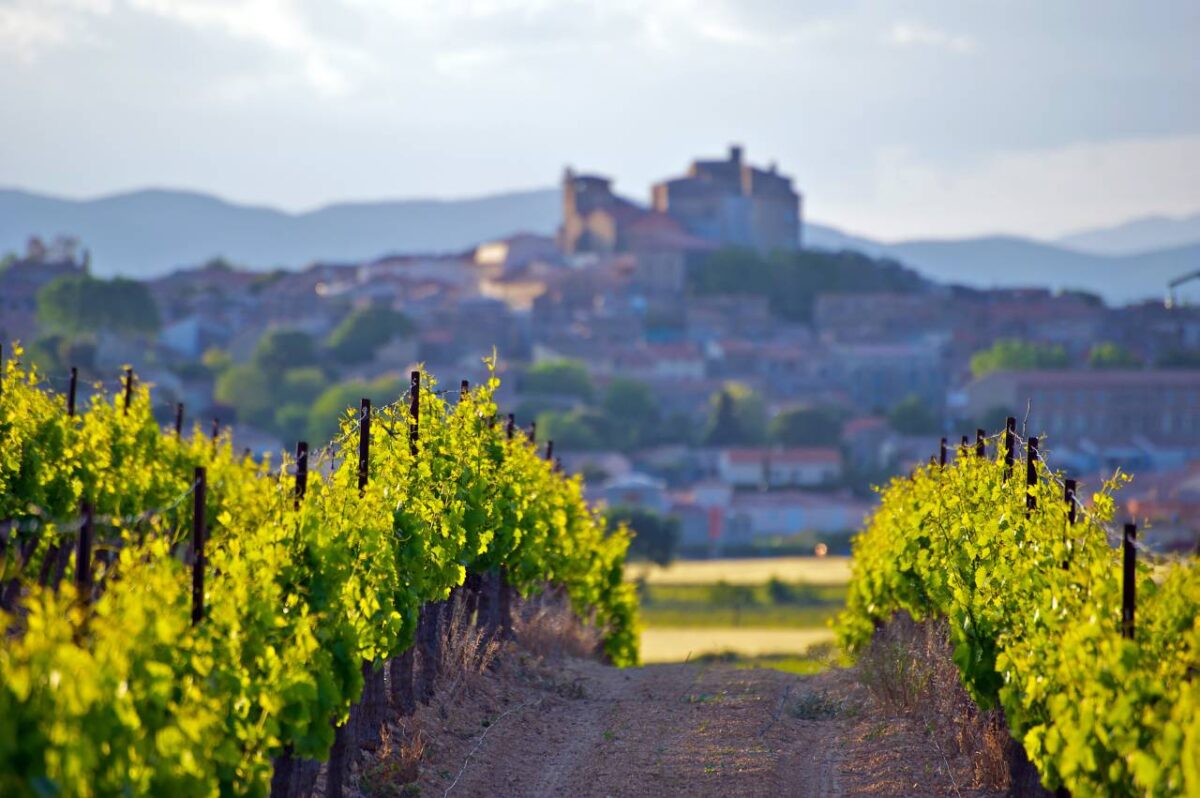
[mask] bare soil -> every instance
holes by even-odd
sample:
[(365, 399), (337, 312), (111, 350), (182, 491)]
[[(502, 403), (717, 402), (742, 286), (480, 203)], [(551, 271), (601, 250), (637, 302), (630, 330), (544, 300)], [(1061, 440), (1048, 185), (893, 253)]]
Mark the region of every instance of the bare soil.
[(944, 756), (934, 737), (919, 723), (885, 708), (859, 683), (853, 670), (833, 670), (807, 677), (766, 669), (739, 669), (727, 664), (664, 664), (623, 670), (568, 656), (538, 657), (509, 643), (481, 677), (439, 695), (410, 718), (398, 719), (390, 728), (391, 741), (361, 765), (356, 780), (360, 796), (484, 796), (491, 798), (686, 796), (971, 796), (987, 798), (1001, 794), (971, 788), (973, 768), (969, 754)]

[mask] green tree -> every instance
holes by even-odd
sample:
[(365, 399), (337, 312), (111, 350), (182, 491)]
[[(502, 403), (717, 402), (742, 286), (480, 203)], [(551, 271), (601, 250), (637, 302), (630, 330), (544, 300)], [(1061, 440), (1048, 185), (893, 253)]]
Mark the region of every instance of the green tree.
[(590, 376), (585, 365), (578, 361), (561, 359), (542, 362), (534, 365), (527, 371), (521, 381), (521, 388), (523, 392), (531, 394), (547, 394), (573, 396), (586, 401), (591, 399), (594, 391)]
[(68, 335), (107, 331), (125, 334), (147, 334), (156, 332), (160, 325), (158, 310), (146, 285), (140, 282), (123, 278), (102, 280), (86, 275), (61, 277), (44, 286), (37, 294), (37, 314), (39, 322), (48, 329)]
[(871, 258), (863, 254), (849, 251), (835, 252), (804, 250), (793, 252), (775, 252), (767, 257), (751, 249), (725, 248), (710, 255), (688, 271), (688, 287), (693, 293), (702, 295), (745, 294), (766, 297), (774, 315), (790, 321), (807, 322), (811, 320), (815, 298), (821, 293), (910, 292), (922, 290), (925, 284), (916, 273), (891, 260)]
[(977, 378), (996, 371), (1011, 370), (1057, 369), (1068, 367), (1069, 359), (1062, 346), (1025, 341), (1018, 339), (1004, 339), (998, 341), (989, 348), (977, 352), (971, 356), (970, 363), (971, 373)]
[(1160, 368), (1169, 369), (1200, 369), (1200, 349), (1186, 349), (1180, 348), (1165, 351), (1156, 358), (1155, 365)]
[(275, 412), (273, 420), (273, 428), (288, 446), (295, 441), (302, 440), (307, 430), (309, 418), (309, 407), (303, 404), (295, 403), (286, 403)]
[(568, 411), (547, 411), (537, 416), (538, 439), (544, 441), (553, 440), (560, 451), (572, 450), (583, 451), (610, 448), (614, 445), (610, 433), (609, 420), (605, 415), (593, 409), (581, 408)]
[(1141, 368), (1143, 364), (1141, 359), (1135, 354), (1126, 348), (1111, 342), (1102, 342), (1093, 346), (1088, 355), (1088, 366), (1093, 369), (1132, 369)]
[(837, 444), (840, 438), (841, 414), (833, 408), (804, 406), (789, 409), (780, 413), (771, 420), (768, 435), (772, 442), (788, 446), (829, 446)]
[(627, 506), (617, 506), (608, 510), (606, 517), (609, 528), (615, 529), (624, 522), (633, 532), (634, 536), (629, 549), (629, 557), (633, 559), (648, 560), (662, 566), (668, 565), (674, 557), (681, 535), (681, 525), (679, 519), (673, 516), (661, 514), (644, 508)]
[(261, 369), (276, 375), (291, 369), (312, 366), (317, 363), (316, 349), (312, 336), (301, 331), (289, 329), (276, 329), (267, 332), (259, 339), (252, 357), (254, 365)]
[(659, 439), (658, 428), (662, 420), (657, 399), (652, 388), (644, 383), (633, 379), (618, 377), (612, 380), (605, 392), (602, 407), (609, 420), (609, 425), (618, 439), (620, 448), (634, 448), (652, 443)]
[(277, 407), (276, 380), (264, 370), (252, 364), (240, 364), (228, 368), (217, 378), (214, 389), (214, 398), (217, 402), (233, 407), (239, 420), (263, 428), (272, 428)]
[(219, 375), (233, 365), (233, 360), (230, 354), (223, 349), (214, 346), (207, 349), (203, 354), (201, 360), (204, 367), (213, 375)]
[(376, 404), (383, 404), (399, 398), (407, 388), (407, 383), (394, 377), (382, 377), (370, 382), (359, 380), (333, 385), (322, 392), (313, 403), (309, 412), (306, 440), (314, 447), (321, 445), (333, 438), (339, 430), (340, 423), (349, 413), (357, 414), (361, 398), (370, 398)]
[[(989, 435), (1004, 429), (1007, 417), (1017, 417), (1017, 413), (1011, 408), (999, 404), (986, 409), (975, 421), (976, 428), (985, 430), (985, 434)], [(974, 444), (974, 437), (970, 436), (970, 440), (972, 447)]]
[(766, 419), (765, 406), (760, 396), (744, 385), (730, 382), (710, 399), (710, 415), (703, 441), (710, 446), (755, 445), (763, 442), (766, 434)]
[(889, 422), (892, 428), (898, 432), (908, 435), (923, 435), (936, 433), (940, 429), (939, 420), (937, 416), (921, 397), (914, 394), (908, 396), (895, 404), (889, 414)]
[(340, 362), (352, 364), (370, 362), (379, 348), (394, 338), (413, 335), (413, 326), (408, 316), (381, 305), (372, 305), (367, 307), (354, 310), (330, 333), (325, 342), (325, 346)]
[(709, 603), (717, 607), (732, 607), (737, 610), (753, 604), (755, 600), (754, 588), (748, 585), (732, 584), (722, 579), (712, 584), (709, 588)]
[(306, 406), (310, 405), (329, 385), (329, 381), (321, 370), (315, 367), (293, 368), (284, 373), (282, 382), (283, 396), (288, 402)]

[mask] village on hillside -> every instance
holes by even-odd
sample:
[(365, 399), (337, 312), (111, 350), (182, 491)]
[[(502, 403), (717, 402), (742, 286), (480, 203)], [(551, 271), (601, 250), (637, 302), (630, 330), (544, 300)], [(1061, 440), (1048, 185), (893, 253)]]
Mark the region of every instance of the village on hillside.
[(153, 384), (165, 421), (181, 401), (191, 422), (232, 426), (235, 443), (257, 455), (292, 449), (298, 439), (327, 439), (337, 413), (367, 395), (400, 394), (414, 363), (449, 381), (485, 379), (484, 355), (499, 352), (500, 407), (549, 442), (567, 470), (584, 475), (593, 499), (658, 517), (676, 531), (678, 553), (696, 556), (843, 551), (875, 501), (871, 488), (926, 462), (946, 436), (954, 448), (979, 427), (993, 434), (1010, 414), (1031, 434), (1041, 434), (1048, 461), (1093, 487), (1118, 468), (1138, 476), (1122, 494), (1127, 514), (1149, 521), (1148, 544), (1167, 550), (1193, 549), (1200, 533), (1200, 308), (1151, 302), (1112, 308), (1094, 294), (1033, 288), (982, 290), (931, 282), (902, 264), (857, 253), (804, 249), (802, 194), (776, 165), (756, 166), (734, 145), (722, 158), (694, 160), (683, 175), (654, 184), (645, 202), (619, 196), (605, 176), (566, 169), (562, 177), (562, 224), (555, 238), (519, 232), (457, 253), (393, 252), (362, 263), (314, 263), (299, 271), (258, 272), (218, 259), (144, 282), (91, 278), (84, 241), (31, 239), (25, 251), (6, 256), (0, 276), (0, 335), (7, 357), (15, 340), (59, 391), (72, 365), (89, 381), (114, 381), (124, 364), (136, 364), (139, 379)]

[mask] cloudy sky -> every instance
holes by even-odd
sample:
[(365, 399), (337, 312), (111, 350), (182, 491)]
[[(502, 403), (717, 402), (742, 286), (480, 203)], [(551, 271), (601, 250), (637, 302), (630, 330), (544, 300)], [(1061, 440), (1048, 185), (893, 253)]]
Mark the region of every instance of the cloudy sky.
[(338, 200), (431, 196), (456, 197), (551, 185), (565, 165), (612, 174), (623, 192), (645, 199), (650, 181), (681, 171), (693, 155), (720, 155), (731, 141), (743, 142), (752, 161), (776, 161), (804, 190), (809, 216), (856, 232), (883, 237), (952, 236), (1003, 231), (1047, 237), (1152, 213), (1200, 212), (1200, 4), (1193, 0), (944, 0), (940, 2), (857, 2), (853, 0), (238, 0), (0, 0), (0, 184), (82, 198), (146, 185), (197, 189), (235, 200), (299, 210)]

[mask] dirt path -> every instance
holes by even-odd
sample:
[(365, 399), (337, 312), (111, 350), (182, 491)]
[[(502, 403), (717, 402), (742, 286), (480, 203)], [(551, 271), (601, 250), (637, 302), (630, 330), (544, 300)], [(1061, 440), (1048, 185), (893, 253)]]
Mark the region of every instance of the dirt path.
[(921, 732), (902, 721), (865, 711), (861, 689), (842, 671), (807, 677), (760, 669), (736, 669), (726, 665), (678, 664), (619, 670), (584, 661), (568, 660), (552, 666), (505, 666), (509, 673), (496, 680), (486, 698), (423, 710), (417, 721), (427, 739), (418, 788), (421, 796), (485, 796), (492, 798), (687, 796), (906, 796), (981, 795), (964, 789), (960, 792)]

